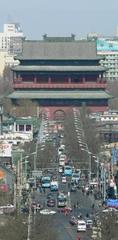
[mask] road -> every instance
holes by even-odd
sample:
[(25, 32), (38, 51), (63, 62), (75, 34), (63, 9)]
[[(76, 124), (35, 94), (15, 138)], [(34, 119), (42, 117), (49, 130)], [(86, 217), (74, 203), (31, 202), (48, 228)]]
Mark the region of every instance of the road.
[[(59, 213), (57, 207), (51, 209), (55, 209), (57, 213), (56, 212), (55, 216), (52, 216), (52, 228), (57, 231), (58, 236), (58, 240), (76, 240), (77, 238), (77, 227), (75, 226), (71, 226), (69, 222), (69, 220), (72, 215), (77, 216), (81, 213), (83, 218), (85, 218), (87, 213), (91, 214), (91, 207), (93, 203), (93, 197), (89, 196), (85, 196), (81, 191), (82, 190), (77, 190), (77, 192), (73, 192), (70, 194), (70, 198), (72, 207), (78, 200), (79, 204), (79, 207), (74, 209), (74, 207), (72, 212), (67, 216), (64, 215), (64, 213)], [(51, 192), (50, 191), (48, 188), (46, 191), (46, 193), (43, 193), (35, 192), (35, 201), (39, 201), (40, 200), (43, 204), (44, 207), (47, 208), (46, 204), (47, 200), (46, 199), (47, 193)], [(79, 233), (81, 240), (90, 240), (91, 238), (91, 231), (89, 230), (88, 229), (86, 233)], [(64, 184), (63, 185), (60, 181), (60, 188), (61, 192), (63, 190), (66, 194), (69, 190), (68, 185), (68, 183)], [(56, 199), (56, 197), (57, 193), (54, 193)], [(38, 212), (37, 214), (39, 214)]]
[[(52, 220), (51, 223), (51, 228), (55, 230), (56, 230), (58, 236), (58, 240), (76, 240), (77, 238), (78, 233), (77, 232), (77, 226), (71, 226), (69, 222), (70, 217), (73, 215), (77, 217), (81, 212), (83, 218), (85, 218), (87, 213), (90, 214), (91, 212), (91, 207), (94, 201), (92, 197), (83, 195), (82, 191), (80, 190), (75, 191), (77, 192), (71, 192), (70, 195), (70, 200), (73, 211), (67, 216), (64, 215), (64, 213), (59, 213), (57, 207), (51, 208), (56, 210), (56, 214), (52, 216), (50, 216)], [(36, 202), (40, 201), (43, 205), (44, 208), (47, 208), (47, 197), (46, 199), (47, 193), (51, 190), (47, 189), (46, 192), (46, 193), (35, 192), (34, 197)], [(59, 180), (59, 191), (63, 191), (66, 195), (67, 193), (70, 192), (69, 184), (70, 180), (68, 177), (68, 180), (66, 184), (62, 184), (60, 174), (56, 174), (58, 175), (57, 177)], [(90, 240), (91, 238), (91, 234), (90, 230), (86, 230), (88, 231), (84, 233), (79, 233), (81, 240)], [(39, 135), (40, 137), (39, 141), (41, 142), (43, 140), (44, 136), (44, 123), (42, 122)], [(56, 167), (57, 169), (57, 164), (58, 163), (52, 162), (50, 167), (54, 168)], [(77, 208), (72, 207), (77, 203), (77, 200), (79, 203), (79, 207)], [(55, 200), (56, 198), (56, 192), (55, 195)], [(37, 218), (39, 213), (38, 214), (37, 212)], [(55, 158), (56, 160), (56, 155)]]

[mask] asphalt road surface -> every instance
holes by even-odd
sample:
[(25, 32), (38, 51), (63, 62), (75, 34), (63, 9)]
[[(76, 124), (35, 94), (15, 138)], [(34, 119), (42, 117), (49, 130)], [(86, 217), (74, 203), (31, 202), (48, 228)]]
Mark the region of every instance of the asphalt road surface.
[[(76, 240), (78, 235), (77, 230), (77, 226), (72, 226), (69, 222), (69, 220), (72, 215), (77, 216), (80, 214), (81, 214), (83, 219), (85, 219), (87, 213), (90, 214), (91, 214), (92, 210), (91, 207), (94, 202), (94, 200), (92, 196), (87, 196), (82, 194), (81, 190), (77, 190), (77, 192), (74, 192), (70, 193), (70, 199), (71, 205), (73, 210), (72, 211), (69, 215), (65, 216), (64, 213), (59, 213), (57, 207), (49, 208), (50, 209), (56, 210), (57, 213), (53, 216), (51, 216), (52, 218), (52, 224), (51, 228), (54, 228), (56, 231), (58, 235), (58, 239), (61, 240)], [(43, 204), (44, 208), (47, 208), (47, 199), (46, 197), (47, 195), (50, 191), (48, 188), (45, 193), (43, 193), (35, 192), (35, 201), (39, 201)], [(79, 235), (81, 238), (81, 240), (90, 240), (91, 238), (91, 232), (92, 231), (88, 230), (84, 233), (79, 233)], [(68, 183), (64, 184), (59, 181), (60, 183), (59, 189), (65, 193), (68, 193), (70, 189), (68, 187)], [(77, 200), (79, 204), (79, 207), (75, 208), (73, 207), (75, 203), (76, 204)], [(54, 193), (56, 200), (57, 193)]]

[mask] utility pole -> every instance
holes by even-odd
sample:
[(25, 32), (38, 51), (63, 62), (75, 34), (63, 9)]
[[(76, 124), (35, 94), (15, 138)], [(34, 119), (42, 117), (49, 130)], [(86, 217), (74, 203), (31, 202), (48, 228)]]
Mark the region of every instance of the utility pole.
[(89, 156), (89, 185), (90, 187), (91, 179), (91, 161), (92, 155), (91, 157), (91, 152), (88, 152)]
[(106, 196), (106, 169), (104, 167), (104, 173), (103, 178), (104, 176), (103, 180), (104, 179), (103, 192), (103, 198), (105, 202)]
[(3, 106), (4, 105), (0, 104), (0, 135), (4, 134), (3, 133), (2, 129), (3, 115)]
[(32, 215), (31, 202), (32, 204), (31, 197), (31, 191), (29, 194), (29, 208), (28, 221), (27, 235), (27, 240), (31, 240), (31, 227), (32, 219)]

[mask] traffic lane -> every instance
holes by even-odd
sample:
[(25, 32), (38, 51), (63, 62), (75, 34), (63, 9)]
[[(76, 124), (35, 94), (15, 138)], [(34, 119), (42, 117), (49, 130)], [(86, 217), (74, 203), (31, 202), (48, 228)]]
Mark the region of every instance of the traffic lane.
[(80, 236), (81, 240), (89, 240), (91, 239), (91, 235), (90, 231), (85, 232), (81, 232), (77, 233), (77, 226), (72, 226), (69, 222), (69, 220), (71, 216), (70, 214), (67, 216), (66, 216), (62, 213), (58, 214), (58, 212), (55, 216), (55, 220), (54, 227), (58, 233), (59, 238), (57, 239), (62, 240), (76, 240), (78, 235)]
[(85, 217), (88, 212), (90, 214), (92, 211), (92, 206), (94, 202), (94, 200), (92, 200), (89, 196), (83, 195), (84, 194), (80, 191), (82, 190), (78, 190), (75, 192), (71, 192), (70, 194), (72, 207), (74, 208), (75, 205), (75, 210), (83, 213)]
[[(65, 221), (64, 220), (63, 216), (60, 217), (63, 218), (63, 222), (65, 222), (64, 224), (65, 224), (64, 228), (66, 233), (64, 234), (71, 235), (72, 240), (77, 238), (77, 226), (72, 226), (69, 224), (69, 220), (73, 214), (74, 215), (77, 217), (81, 212), (81, 214), (85, 220), (86, 214), (91, 214), (91, 207), (93, 203), (89, 197), (82, 194), (83, 193), (79, 190), (78, 190), (75, 192), (70, 192), (70, 184), (67, 184), (71, 182), (70, 181), (69, 177), (67, 183), (62, 183), (60, 180), (60, 190), (64, 192), (66, 195), (69, 191), (70, 193), (70, 197), (72, 209), (72, 213), (68, 216), (66, 216)], [(79, 236), (82, 238), (80, 239), (89, 240), (91, 239), (91, 231), (86, 230), (88, 231), (84, 233), (79, 233)], [(76, 206), (78, 201), (79, 205), (79, 207), (74, 208), (74, 204)], [(62, 227), (61, 231), (63, 229)]]
[[(52, 216), (52, 219), (53, 223), (51, 228), (55, 230), (55, 228), (59, 237), (59, 240), (65, 239), (66, 240), (73, 240), (77, 239), (77, 234), (78, 236), (77, 230), (77, 226), (72, 226), (69, 222), (70, 219), (73, 214), (77, 215), (77, 210), (73, 209), (73, 212), (66, 216), (65, 217), (64, 213), (58, 213), (58, 208), (54, 207), (56, 208), (48, 208), (51, 209), (55, 209), (57, 213), (56, 212), (55, 216)], [(35, 200), (38, 201), (42, 201), (45, 208), (47, 208), (47, 203), (46, 205), (47, 199), (47, 195), (50, 191), (48, 188), (45, 193), (43, 193), (35, 192)], [(80, 236), (82, 240), (90, 240), (90, 232), (87, 231), (86, 233), (79, 233), (79, 237)], [(55, 199), (58, 193), (54, 193)], [(78, 193), (77, 194), (73, 197), (76, 197)], [(85, 210), (86, 212), (86, 207)], [(36, 213), (39, 214), (41, 213)], [(54, 218), (54, 222), (53, 220)], [(81, 210), (82, 212), (82, 209)]]

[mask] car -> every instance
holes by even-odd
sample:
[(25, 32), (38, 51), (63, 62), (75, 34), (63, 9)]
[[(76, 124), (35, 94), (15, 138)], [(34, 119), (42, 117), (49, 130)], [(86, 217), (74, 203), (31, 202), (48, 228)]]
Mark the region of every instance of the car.
[(118, 209), (114, 208), (108, 208), (103, 210), (102, 209), (102, 213), (117, 212), (118, 212)]
[(78, 220), (77, 227), (77, 232), (82, 232), (80, 231), (85, 232), (86, 232), (87, 228), (86, 223), (84, 220)]
[(87, 219), (86, 222), (87, 229), (92, 229), (93, 223), (94, 222), (90, 219)]
[(48, 193), (47, 196), (48, 201), (49, 199), (53, 199), (54, 197), (55, 196), (51, 193)]
[(62, 176), (62, 183), (66, 183), (67, 181), (66, 177), (64, 176)]
[(67, 198), (65, 194), (63, 193), (59, 193), (58, 197), (57, 198), (57, 206), (60, 207), (66, 207), (67, 205)]
[(53, 180), (52, 182), (51, 180), (50, 189), (52, 191), (58, 191), (58, 181), (57, 180)]
[(71, 185), (71, 190), (70, 188), (71, 192), (76, 192), (77, 190), (77, 186), (75, 185)]
[(40, 211), (40, 214), (45, 215), (52, 215), (56, 214), (56, 211), (53, 211), (48, 209), (44, 209)]
[(74, 216), (72, 216), (69, 221), (70, 224), (73, 225), (77, 225), (78, 221), (76, 217)]
[(80, 179), (80, 173), (75, 173), (75, 171), (72, 175), (71, 182), (79, 183)]
[(63, 166), (59, 166), (59, 171), (58, 169), (59, 173), (63, 173)]
[(55, 205), (55, 199), (48, 199), (47, 204), (48, 207), (54, 207)]

